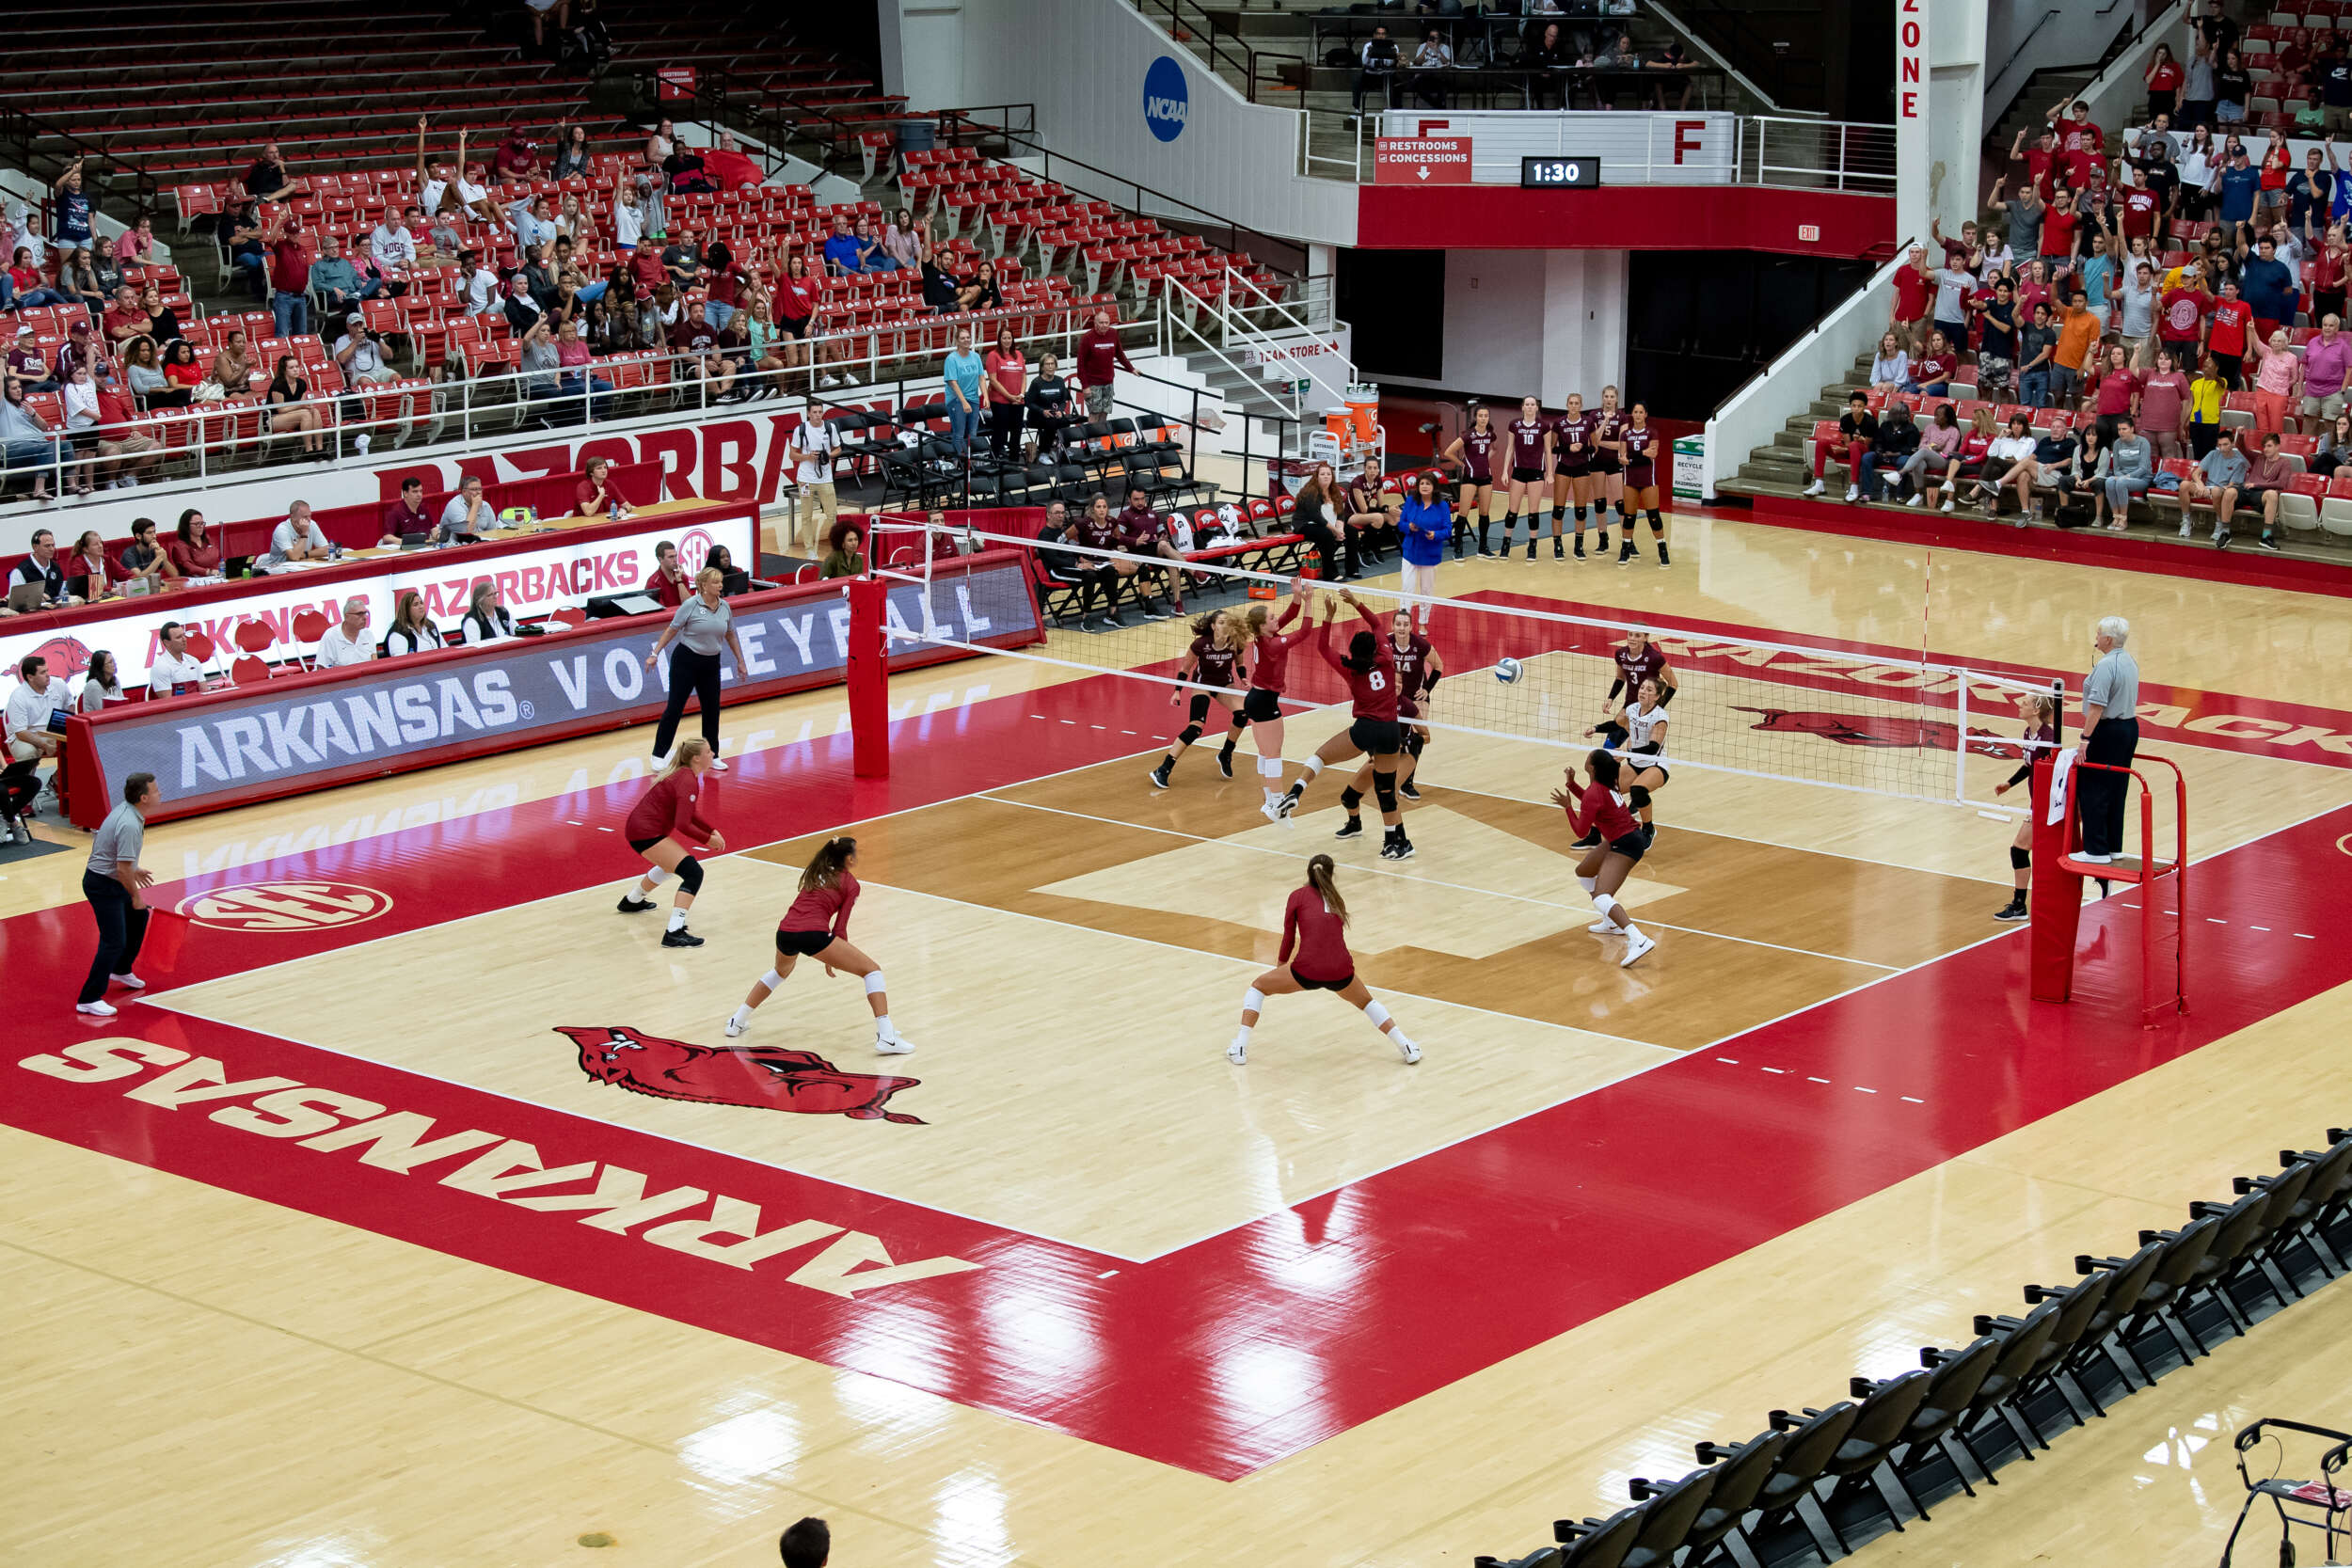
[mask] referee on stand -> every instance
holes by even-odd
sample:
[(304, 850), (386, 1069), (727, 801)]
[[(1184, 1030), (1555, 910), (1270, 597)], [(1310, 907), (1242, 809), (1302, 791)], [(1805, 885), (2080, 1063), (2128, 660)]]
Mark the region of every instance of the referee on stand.
[(94, 911), (98, 931), (98, 950), (75, 1006), (78, 1013), (103, 1018), (114, 1016), (116, 1009), (103, 999), (110, 981), (133, 990), (144, 990), (144, 982), (132, 974), (150, 923), (143, 894), (155, 879), (139, 865), (147, 813), (161, 802), (153, 774), (137, 771), (125, 780), (123, 802), (112, 810), (95, 835), (83, 879), (83, 893)]
[[(2110, 615), (2098, 621), (2094, 644), (2099, 656), (2084, 683), (2082, 730), (2078, 750), (2082, 761), (2127, 769), (2134, 760), (2140, 730), (2137, 720), (2138, 671), (2135, 657), (2124, 648), (2131, 631), (2126, 619)], [(2118, 772), (2084, 771), (2077, 782), (2083, 848), (2077, 859), (2096, 863), (2111, 863), (2122, 848), (2128, 780)]]
[(683, 600), (646, 659), (645, 668), (653, 670), (663, 649), (677, 641), (670, 660), (667, 703), (657, 730), (652, 752), (657, 759), (667, 759), (690, 693), (699, 697), (702, 734), (711, 749), (711, 771), (727, 772), (727, 765), (719, 758), (719, 714), (723, 671), (721, 650), (732, 651), (739, 673), (749, 670), (745, 656), (731, 625), (731, 609), (721, 595), (725, 577), (718, 568), (707, 566), (695, 577), (696, 594)]

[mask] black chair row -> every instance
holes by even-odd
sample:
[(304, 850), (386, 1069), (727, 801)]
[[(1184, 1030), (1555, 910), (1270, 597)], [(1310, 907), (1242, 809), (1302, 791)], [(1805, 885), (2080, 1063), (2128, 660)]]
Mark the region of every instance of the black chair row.
[(1975, 1497), (1974, 1479), (1997, 1486), (1995, 1469), (2013, 1456), (2031, 1461), (2058, 1423), (2106, 1418), (2106, 1404), (2209, 1351), (2214, 1336), (2248, 1333), (2260, 1307), (2277, 1310), (2344, 1271), (2352, 1243), (2352, 1129), (2330, 1129), (2326, 1149), (2281, 1152), (2278, 1174), (2236, 1180), (2234, 1203), (2192, 1203), (2189, 1222), (2177, 1230), (2142, 1231), (2137, 1251), (2124, 1257), (2077, 1257), (2075, 1284), (2025, 1287), (2025, 1315), (1979, 1315), (1972, 1342), (1957, 1349), (1923, 1348), (1922, 1369), (1883, 1380), (1854, 1377), (1847, 1399), (1826, 1408), (1771, 1412), (1768, 1430), (1744, 1443), (1698, 1443), (1700, 1468), (1676, 1481), (1632, 1480), (1632, 1505), (1608, 1517), (1555, 1522), (1555, 1544), (1508, 1562), (1481, 1556), (1479, 1568), (1661, 1568), (1829, 1560), (1885, 1528), (1904, 1530), (1903, 1512), (1929, 1520), (1928, 1503), (1960, 1491)]

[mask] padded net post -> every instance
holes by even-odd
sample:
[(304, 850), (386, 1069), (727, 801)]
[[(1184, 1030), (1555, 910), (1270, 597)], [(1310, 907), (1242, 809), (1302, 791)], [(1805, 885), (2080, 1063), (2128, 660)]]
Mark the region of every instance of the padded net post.
[(866, 778), (888, 777), (890, 770), (886, 648), (884, 635), (887, 588), (882, 580), (869, 577), (853, 579), (848, 586), (850, 644), (846, 673), (847, 699), (852, 736), (853, 776)]

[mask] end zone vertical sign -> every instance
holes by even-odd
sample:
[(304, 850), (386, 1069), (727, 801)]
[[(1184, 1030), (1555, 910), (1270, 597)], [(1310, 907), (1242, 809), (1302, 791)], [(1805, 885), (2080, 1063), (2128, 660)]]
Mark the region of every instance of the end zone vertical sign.
[(1898, 210), (1896, 230), (1900, 237), (1926, 233), (1930, 182), (1928, 125), (1931, 103), (1928, 27), (1930, 0), (1893, 0), (1897, 10), (1895, 90)]

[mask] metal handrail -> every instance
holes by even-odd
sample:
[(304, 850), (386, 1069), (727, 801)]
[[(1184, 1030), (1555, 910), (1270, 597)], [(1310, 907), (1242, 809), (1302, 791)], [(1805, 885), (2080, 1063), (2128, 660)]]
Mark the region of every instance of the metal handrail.
[[(12, 150), (12, 162), (44, 184), (44, 195), (40, 204), (44, 230), (51, 215), (49, 192), (70, 160), (58, 160), (54, 153), (35, 153), (35, 140), (63, 140), (83, 157), (85, 188), (95, 213), (103, 198), (90, 187), (103, 183), (104, 195), (112, 196), (117, 171), (132, 175), (133, 228), (139, 218), (155, 214), (159, 184), (144, 167), (114, 159), (103, 150), (15, 106), (0, 107), (0, 145)], [(37, 157), (56, 162), (56, 173), (45, 178), (36, 166)]]

